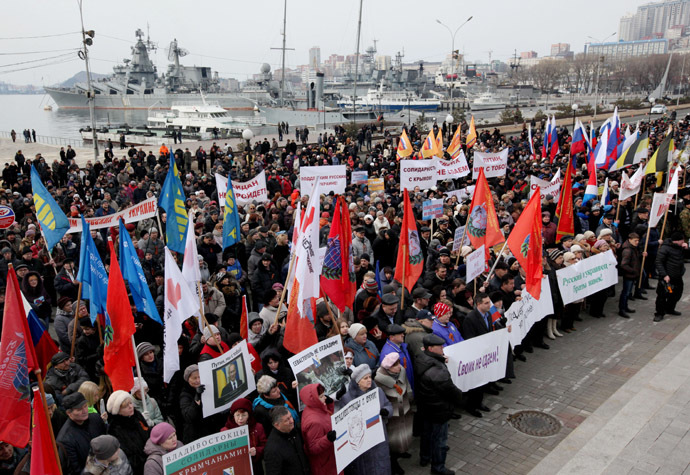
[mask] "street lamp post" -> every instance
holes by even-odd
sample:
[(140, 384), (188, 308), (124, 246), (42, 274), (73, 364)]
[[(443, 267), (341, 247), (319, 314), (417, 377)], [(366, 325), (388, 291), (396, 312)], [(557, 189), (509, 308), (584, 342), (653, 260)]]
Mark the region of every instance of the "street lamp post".
[(450, 143), (452, 136), (452, 126), (454, 119), (454, 118), (452, 114), (448, 114), (445, 119), (445, 122), (447, 126), (448, 132), (448, 143)]
[(243, 130), (242, 135), (243, 139), (246, 141), (246, 151), (249, 152), (251, 151), (251, 144), (250, 142), (254, 136), (254, 134), (252, 130), (248, 128)]
[(573, 112), (573, 131), (574, 133), (575, 125), (575, 120), (577, 111), (579, 107), (577, 103), (573, 103), (571, 107)]
[(82, 1), (80, 0), (78, 4), (80, 13), (82, 40), (82, 45), (83, 49), (80, 53), (80, 57), (85, 61), (85, 65), (87, 82), (87, 98), (89, 109), (92, 131), (92, 135), (94, 155), (94, 160), (98, 160), (99, 155), (95, 113), (95, 93), (92, 87), (88, 48), (86, 47), (92, 45), (95, 34), (94, 30), (85, 31), (84, 27)]
[(452, 70), (450, 76), (451, 81), (449, 85), (449, 95), (450, 107), (451, 113), (453, 109), (452, 94), (452, 90), (454, 86), (455, 80), (453, 77), (453, 73), (457, 74), (457, 65), (455, 61), (455, 52), (454, 43), (456, 35), (461, 28), (474, 18), (471, 16), (463, 23), (453, 32), (450, 27), (445, 24), (438, 19), (436, 19), (436, 22), (446, 28), (450, 34), (452, 39), (451, 44), (451, 58)]
[[(595, 87), (595, 96), (594, 113), (594, 117), (596, 120), (598, 105), (598, 93), (599, 85), (600, 67), (603, 62), (605, 58), (602, 54), (597, 61), (597, 67)], [(618, 33), (614, 32), (602, 40), (589, 36), (587, 37), (603, 45), (604, 42)]]

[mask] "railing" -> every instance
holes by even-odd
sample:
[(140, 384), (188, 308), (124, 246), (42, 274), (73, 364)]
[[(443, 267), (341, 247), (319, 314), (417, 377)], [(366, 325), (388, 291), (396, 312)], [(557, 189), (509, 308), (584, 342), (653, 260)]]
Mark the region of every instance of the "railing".
[[(49, 145), (64, 146), (70, 145), (75, 148), (80, 147), (84, 147), (84, 143), (82, 139), (67, 138), (41, 135), (36, 135), (36, 143)], [(16, 132), (16, 143), (19, 144), (24, 143), (24, 135), (20, 132)], [(0, 138), (4, 138), (11, 139), (11, 133), (6, 131), (0, 131)], [(31, 143), (33, 143), (33, 135), (32, 139)]]

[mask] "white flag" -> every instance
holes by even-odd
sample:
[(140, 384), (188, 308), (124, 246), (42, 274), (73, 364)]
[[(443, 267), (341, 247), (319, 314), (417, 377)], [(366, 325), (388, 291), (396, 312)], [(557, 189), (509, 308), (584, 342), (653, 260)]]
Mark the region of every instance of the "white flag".
[[(196, 236), (194, 232), (194, 224), (193, 217), (190, 215), (186, 237), (185, 249), (182, 270), (182, 277), (195, 297), (195, 301), (199, 308), (199, 297), (201, 278), (197, 247), (196, 242)], [(200, 309), (197, 307), (197, 311), (193, 314), (200, 317)]]
[[(293, 233), (291, 247), (290, 258), (289, 262), (292, 263), (293, 261), (293, 257), (296, 251), (301, 221), (301, 201), (298, 201), (294, 213)], [(291, 270), (289, 267), (289, 272), (286, 280), (288, 293), (291, 292), (294, 279), (294, 274), (295, 270), (293, 265)]]
[(637, 171), (629, 179), (625, 172), (622, 173), (622, 175), (619, 200), (624, 200), (639, 193), (641, 186), (642, 181), (644, 177), (644, 167), (639, 167)]
[(181, 336), (183, 322), (199, 310), (198, 300), (185, 283), (184, 278), (170, 252), (166, 245), (165, 252), (165, 287), (164, 310), (164, 366), (163, 373), (165, 383), (169, 382), (174, 373), (180, 369), (178, 347), (177, 341)]
[(680, 168), (681, 167), (677, 167), (673, 173), (673, 175), (671, 179), (666, 193), (672, 196), (677, 194), (678, 192), (678, 177), (679, 173), (678, 172)]
[(308, 204), (303, 213), (302, 221), (299, 226), (299, 234), (296, 242), (294, 272), (294, 280), (298, 282), (297, 304), (300, 315), (304, 316), (311, 312), (305, 311), (305, 302), (312, 298), (318, 299), (320, 295), (320, 276), (322, 268), (318, 261), (319, 237), (320, 181), (317, 176)]
[(666, 212), (669, 206), (672, 195), (665, 193), (654, 193), (653, 200), (650, 212), (649, 221), (649, 227), (655, 227)]

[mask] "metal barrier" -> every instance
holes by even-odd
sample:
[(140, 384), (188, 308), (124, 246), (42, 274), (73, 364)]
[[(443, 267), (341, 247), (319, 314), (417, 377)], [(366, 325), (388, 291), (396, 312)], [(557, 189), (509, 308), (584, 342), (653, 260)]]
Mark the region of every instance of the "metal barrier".
[[(85, 147), (84, 143), (82, 139), (77, 139), (40, 135), (36, 135), (36, 143), (49, 145), (64, 146), (70, 145), (75, 148), (81, 148)], [(25, 143), (23, 134), (20, 132), (16, 132), (16, 144)], [(0, 131), (0, 138), (4, 138), (11, 139), (11, 132), (4, 131)], [(32, 137), (32, 143), (34, 143)]]

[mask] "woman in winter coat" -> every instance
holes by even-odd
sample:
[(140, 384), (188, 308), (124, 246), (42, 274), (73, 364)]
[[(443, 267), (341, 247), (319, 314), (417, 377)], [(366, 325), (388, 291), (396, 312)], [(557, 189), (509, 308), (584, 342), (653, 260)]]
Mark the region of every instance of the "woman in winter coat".
[[(349, 386), (346, 393), (338, 402), (337, 410), (340, 410), (350, 402), (370, 391), (378, 391), (378, 396), (380, 407), (380, 414), (384, 424), (393, 410), (392, 405), (381, 389), (377, 387), (372, 378), (370, 366), (362, 363), (353, 370)], [(371, 448), (355, 459), (345, 470), (345, 475), (387, 475), (392, 474), (388, 438), (384, 428), (386, 440)]]
[(144, 448), (149, 437), (150, 429), (141, 413), (134, 408), (132, 396), (127, 392), (119, 390), (112, 393), (107, 402), (107, 409), (110, 415), (109, 420), (108, 434), (118, 439), (121, 448), (126, 455), (134, 474), (138, 475), (142, 473), (146, 459)]
[(165, 474), (162, 456), (183, 446), (182, 442), (178, 440), (175, 428), (171, 425), (165, 422), (161, 422), (152, 428), (150, 437), (145, 446), (144, 451), (147, 457), (144, 467), (143, 475), (163, 475)]
[(230, 412), (226, 424), (220, 431), (223, 431), (247, 425), (249, 434), (249, 450), (252, 461), (253, 471), (254, 475), (264, 475), (262, 461), (267, 438), (264, 430), (262, 424), (257, 423), (253, 415), (251, 402), (245, 398), (239, 398), (233, 402), (230, 408)]
[[(164, 419), (157, 401), (148, 395), (149, 387), (145, 379), (136, 377), (134, 379), (134, 385), (130, 392), (133, 398), (134, 407), (137, 411), (141, 412), (144, 416), (148, 425), (152, 427), (164, 421)], [(144, 400), (146, 404), (144, 409)]]
[(387, 429), (391, 454), (391, 461), (394, 473), (404, 473), (398, 463), (398, 458), (410, 458), (408, 451), (412, 443), (413, 416), (411, 410), (412, 388), (407, 377), (406, 372), (401, 365), (398, 353), (392, 352), (384, 357), (375, 377), (375, 381), (378, 386), (385, 394), (392, 406), (392, 411), (388, 418)]
[(184, 442), (189, 443), (205, 435), (207, 435), (203, 428), (204, 424), (203, 419), (203, 412), (201, 400), (201, 394), (203, 391), (200, 381), (198, 365), (194, 364), (189, 366), (184, 370), (183, 377), (185, 383), (180, 394), (179, 403), (183, 427)]
[(333, 400), (325, 394), (325, 389), (320, 383), (314, 383), (306, 386), (300, 391), (300, 401), (306, 406), (302, 414), (302, 423), (301, 427), (304, 443), (305, 452), (308, 457), (312, 474), (334, 475), (338, 474), (333, 445), (337, 434), (332, 430), (331, 417), (334, 412)]
[(264, 375), (256, 382), (256, 389), (259, 395), (254, 401), (252, 406), (256, 420), (262, 425), (268, 438), (273, 427), (270, 414), (270, 410), (274, 407), (279, 406), (285, 406), (291, 414), (296, 424), (299, 424), (300, 418), (295, 406), (281, 393), (276, 379), (268, 375)]
[(92, 439), (89, 444), (90, 448), (89, 452), (82, 475), (132, 475), (133, 471), (124, 452), (120, 447), (120, 443), (117, 438), (110, 435), (102, 435)]
[(349, 337), (345, 342), (345, 346), (353, 350), (354, 354), (354, 365), (358, 366), (362, 364), (367, 364), (372, 371), (378, 366), (379, 351), (373, 342), (368, 340), (366, 327), (363, 324), (355, 323), (350, 326), (348, 331)]
[(262, 368), (255, 376), (257, 381), (264, 375), (270, 376), (277, 381), (277, 385), (281, 392), (294, 407), (298, 407), (297, 400), (297, 382), (292, 371), (285, 360), (277, 350), (271, 348), (263, 352), (262, 357)]
[(47, 329), (52, 311), (50, 296), (44, 287), (42, 278), (38, 272), (33, 271), (27, 273), (21, 283), (21, 289), (24, 295), (36, 312), (37, 316), (42, 319)]
[(161, 401), (165, 400), (164, 392), (163, 369), (163, 365), (162, 358), (156, 356), (154, 346), (148, 342), (142, 342), (137, 345), (136, 350), (140, 365), (142, 375), (149, 388), (149, 396), (157, 401)]

